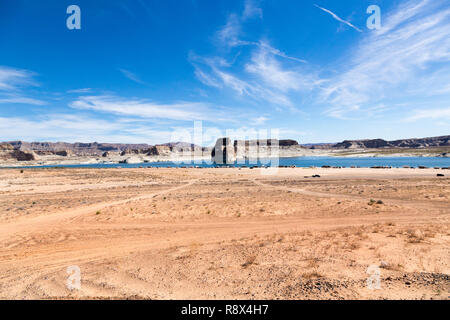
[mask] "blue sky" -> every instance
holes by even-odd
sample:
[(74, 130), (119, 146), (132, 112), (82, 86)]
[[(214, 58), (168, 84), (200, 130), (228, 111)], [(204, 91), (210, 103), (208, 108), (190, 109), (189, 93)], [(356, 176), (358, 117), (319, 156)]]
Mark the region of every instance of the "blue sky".
[[(175, 131), (189, 136), (195, 121), (202, 121), (203, 130), (223, 135), (227, 130), (278, 129), (281, 138), (292, 138), (303, 142), (337, 142), (345, 139), (376, 138), (392, 139), (450, 134), (450, 8), (448, 0), (345, 0), (240, 0), (128, 0), (74, 0), (66, 1), (0, 0), (0, 140), (90, 142), (161, 143), (173, 140)], [(68, 30), (66, 8), (74, 3), (81, 8), (81, 30)], [(368, 5), (378, 5), (381, 10), (381, 30), (369, 30), (366, 25)]]

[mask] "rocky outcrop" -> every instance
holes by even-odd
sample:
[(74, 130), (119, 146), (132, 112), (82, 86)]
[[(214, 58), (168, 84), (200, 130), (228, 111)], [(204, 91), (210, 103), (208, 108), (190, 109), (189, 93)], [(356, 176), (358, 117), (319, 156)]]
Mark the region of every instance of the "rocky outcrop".
[(123, 156), (135, 154), (139, 154), (141, 152), (137, 149), (129, 149), (122, 151), (120, 154), (120, 156)]
[(29, 152), (27, 152), (19, 150), (14, 150), (11, 154), (12, 157), (18, 161), (30, 161), (37, 160), (37, 156), (36, 155), (33, 151)]
[(55, 154), (60, 156), (67, 157), (72, 155), (73, 154), (72, 151), (68, 150), (64, 150), (62, 151), (56, 151)]
[(230, 138), (222, 138), (217, 140), (216, 144), (212, 151), (211, 156), (213, 162), (219, 164), (229, 164), (233, 163), (238, 159), (257, 159), (270, 158), (282, 156), (295, 156), (298, 152), (302, 148), (297, 141), (293, 140), (264, 139), (256, 140), (235, 140), (232, 144)]
[(14, 151), (14, 147), (10, 144), (6, 143), (0, 143), (0, 152), (10, 152)]
[(0, 143), (0, 159), (5, 160), (13, 159), (12, 158), (12, 154), (10, 154), (14, 151), (14, 147), (11, 145), (6, 143), (2, 143), (1, 145)]
[(232, 143), (230, 138), (221, 138), (217, 140), (215, 145), (211, 153), (211, 157), (213, 162), (216, 164), (231, 164), (235, 162), (236, 161), (236, 157), (234, 145)]
[(280, 147), (284, 147), (299, 146), (299, 145), (298, 141), (294, 140), (279, 140), (279, 145)]
[(141, 160), (143, 159), (137, 158), (139, 157), (130, 157), (121, 161), (119, 161), (119, 163), (130, 164), (136, 164), (144, 162)]
[(340, 143), (335, 144), (333, 147), (339, 149), (351, 149), (370, 148), (379, 148), (388, 147), (389, 145), (388, 141), (386, 141), (382, 139), (375, 139), (371, 140), (346, 140)]
[(170, 156), (172, 152), (172, 147), (164, 145), (156, 145), (158, 146), (154, 146), (147, 150), (146, 151), (145, 153), (150, 156)]
[(261, 139), (259, 140), (235, 140), (234, 143), (235, 149), (238, 145), (247, 146), (245, 147), (252, 146), (275, 146), (284, 147), (299, 146), (298, 142), (294, 140), (289, 140), (267, 139)]
[(11, 144), (3, 143), (1, 144), (0, 145), (0, 159), (5, 160), (28, 161), (37, 160), (38, 158), (36, 154), (32, 151), (24, 151), (15, 149)]

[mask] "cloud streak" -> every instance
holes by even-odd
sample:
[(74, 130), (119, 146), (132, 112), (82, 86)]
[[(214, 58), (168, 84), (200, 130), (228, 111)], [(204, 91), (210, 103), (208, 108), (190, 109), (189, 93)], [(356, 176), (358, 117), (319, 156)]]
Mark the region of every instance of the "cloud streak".
[(363, 32), (363, 31), (349, 22), (341, 18), (331, 11), (322, 7), (321, 7), (316, 4), (313, 5), (315, 6), (321, 10), (329, 14), (336, 20), (349, 26), (359, 32)]
[(119, 68), (119, 70), (124, 76), (130, 80), (139, 84), (145, 84), (145, 82), (140, 79), (136, 74), (130, 71), (125, 69)]

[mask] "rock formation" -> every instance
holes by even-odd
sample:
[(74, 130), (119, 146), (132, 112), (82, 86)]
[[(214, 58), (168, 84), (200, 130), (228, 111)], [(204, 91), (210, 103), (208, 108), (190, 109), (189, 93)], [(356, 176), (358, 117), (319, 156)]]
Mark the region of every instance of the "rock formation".
[(32, 151), (24, 151), (16, 149), (11, 144), (3, 143), (1, 144), (0, 145), (0, 159), (5, 160), (28, 161), (37, 160), (37, 155)]
[(119, 163), (130, 164), (136, 164), (144, 162), (142, 161), (143, 160), (137, 157), (133, 156), (131, 157), (130, 157), (124, 160), (120, 161), (119, 162)]
[(164, 145), (158, 145), (152, 147), (147, 150), (146, 151), (145, 153), (150, 156), (170, 156), (172, 152), (172, 147)]
[(233, 164), (236, 160), (235, 148), (230, 139), (231, 138), (221, 138), (216, 141), (216, 142), (215, 146), (212, 151), (211, 153), (212, 161), (216, 164)]
[(27, 152), (19, 150), (14, 150), (11, 154), (13, 158), (17, 160), (18, 161), (28, 161), (37, 160), (37, 156), (36, 155), (33, 151), (29, 152)]
[(72, 155), (72, 151), (70, 150), (64, 150), (60, 151), (56, 151), (55, 154), (60, 156), (67, 157)]
[(355, 141), (346, 140), (340, 143), (335, 144), (333, 147), (339, 149), (350, 149), (371, 148), (379, 148), (388, 147), (389, 145), (388, 141), (386, 141), (382, 139), (375, 139), (371, 140), (353, 140)]

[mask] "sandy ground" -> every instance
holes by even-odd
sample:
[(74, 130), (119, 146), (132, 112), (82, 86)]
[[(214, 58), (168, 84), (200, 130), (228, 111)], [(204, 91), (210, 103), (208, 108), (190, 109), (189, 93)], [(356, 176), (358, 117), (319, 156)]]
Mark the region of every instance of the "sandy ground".
[[(0, 170), (0, 298), (15, 299), (94, 299), (101, 298), (142, 299), (448, 299), (450, 294), (450, 182), (448, 171), (428, 169), (279, 169), (277, 173), (258, 169), (154, 169), (54, 169)], [(79, 266), (81, 273), (81, 286), (79, 290), (69, 290), (66, 285), (69, 266)], [(380, 289), (367, 287), (367, 279), (376, 279), (379, 272)], [(443, 173), (446, 177), (436, 177), (437, 173)], [(318, 173), (321, 178), (311, 178)]]

